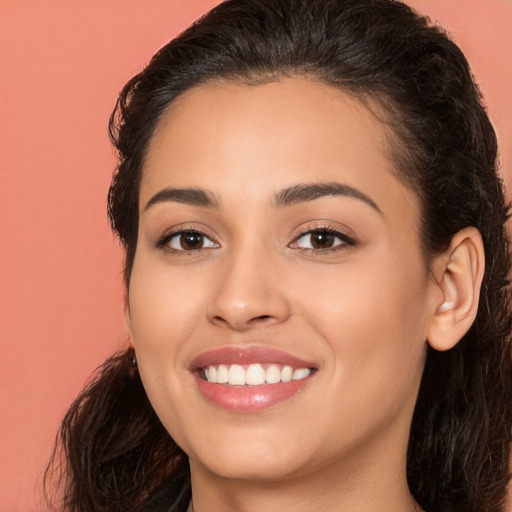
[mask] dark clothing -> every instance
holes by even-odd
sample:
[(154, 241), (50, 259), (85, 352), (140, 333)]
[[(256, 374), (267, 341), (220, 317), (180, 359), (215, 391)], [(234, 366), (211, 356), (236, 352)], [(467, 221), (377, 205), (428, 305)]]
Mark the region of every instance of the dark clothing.
[(190, 479), (189, 475), (181, 475), (177, 477), (174, 477), (163, 485), (137, 509), (137, 512), (186, 512), (191, 499)]

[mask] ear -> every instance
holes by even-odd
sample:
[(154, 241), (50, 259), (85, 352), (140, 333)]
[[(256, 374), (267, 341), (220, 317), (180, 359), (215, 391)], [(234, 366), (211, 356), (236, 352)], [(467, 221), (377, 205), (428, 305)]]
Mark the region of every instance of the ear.
[(453, 348), (467, 332), (475, 319), (478, 309), (480, 290), (484, 272), (485, 257), (482, 239), (478, 230), (470, 226), (458, 232), (453, 238), (447, 250), (435, 258), (432, 266), (434, 282), (432, 284), (436, 290), (434, 297), (433, 312), (427, 332), (427, 340), (431, 347), (442, 352)]
[(131, 319), (130, 308), (129, 304), (128, 293), (126, 293), (125, 292), (123, 309), (125, 325), (126, 326), (129, 337), (129, 346), (134, 349), (133, 335), (132, 324)]

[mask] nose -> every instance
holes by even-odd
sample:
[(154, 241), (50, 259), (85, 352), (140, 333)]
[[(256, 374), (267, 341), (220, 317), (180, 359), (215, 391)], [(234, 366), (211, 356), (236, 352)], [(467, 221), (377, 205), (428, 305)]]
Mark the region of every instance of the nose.
[(221, 266), (215, 269), (216, 274), (215, 281), (216, 285), (210, 301), (207, 305), (206, 312), (208, 321), (215, 325), (224, 327), (241, 332), (257, 327), (268, 326), (286, 321), (290, 315), (290, 306), (286, 296), (282, 273), (280, 280), (279, 270), (271, 258), (267, 255), (247, 250), (245, 255), (239, 254), (223, 261)]

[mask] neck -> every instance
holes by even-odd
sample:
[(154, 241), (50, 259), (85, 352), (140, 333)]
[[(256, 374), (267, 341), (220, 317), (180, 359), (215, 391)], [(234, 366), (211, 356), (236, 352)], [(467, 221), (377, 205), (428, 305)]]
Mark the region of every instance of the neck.
[(409, 491), (406, 479), (405, 460), (398, 464), (372, 464), (363, 458), (358, 461), (359, 471), (345, 459), (342, 467), (334, 465), (323, 469), (277, 481), (259, 480), (249, 481), (223, 478), (212, 474), (204, 467), (191, 460), (192, 490), (193, 500), (189, 512), (257, 512), (264, 510), (268, 512), (310, 512), (316, 510), (335, 512), (347, 511), (360, 512), (420, 512), (420, 507), (416, 504)]

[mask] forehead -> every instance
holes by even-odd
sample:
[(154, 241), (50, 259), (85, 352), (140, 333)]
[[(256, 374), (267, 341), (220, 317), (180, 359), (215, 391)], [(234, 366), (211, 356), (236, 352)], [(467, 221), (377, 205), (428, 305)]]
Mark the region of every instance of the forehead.
[(412, 195), (397, 178), (397, 174), (389, 148), (389, 128), (353, 96), (326, 84), (300, 78), (286, 78), (279, 81), (258, 85), (241, 85), (229, 83), (203, 85), (186, 92), (173, 103), (160, 122), (150, 144), (143, 172), (141, 187), (141, 205), (160, 188), (172, 186), (179, 187), (202, 187), (226, 195), (244, 190), (252, 195), (274, 193), (283, 188), (306, 182), (340, 182), (378, 196), (378, 202), (392, 203), (410, 213), (416, 207)]

